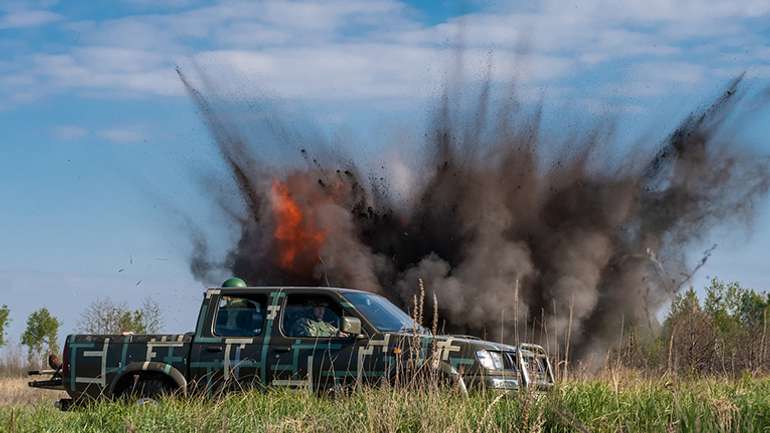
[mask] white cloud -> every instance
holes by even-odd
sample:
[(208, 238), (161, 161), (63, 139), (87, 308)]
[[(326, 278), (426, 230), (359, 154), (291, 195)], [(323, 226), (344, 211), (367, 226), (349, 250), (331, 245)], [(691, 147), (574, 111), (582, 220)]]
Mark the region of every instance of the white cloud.
[(11, 11), (15, 10), (32, 9), (42, 9), (49, 8), (59, 3), (59, 0), (4, 0), (0, 5), (0, 10)]
[(136, 129), (115, 127), (115, 128), (104, 129), (97, 132), (97, 136), (111, 142), (120, 144), (127, 143), (133, 143), (141, 141), (145, 138), (144, 134)]
[(74, 49), (70, 54), (37, 55), (30, 59), (31, 66), (23, 72), (36, 77), (41, 84), (49, 89), (74, 88), (99, 91), (106, 95), (119, 96), (131, 96), (148, 94), (161, 95), (181, 95), (181, 89), (174, 72), (172, 59), (165, 59), (159, 54), (145, 51), (120, 48), (87, 47)]
[(190, 6), (196, 3), (196, 0), (123, 0), (126, 4), (134, 6), (144, 7), (161, 8), (174, 8), (185, 7)]
[(622, 97), (635, 98), (652, 97), (680, 92), (689, 91), (704, 82), (707, 77), (714, 77), (725, 78), (719, 74), (718, 69), (707, 69), (701, 65), (684, 62), (644, 62), (630, 66), (626, 71), (623, 81), (608, 83), (602, 86), (601, 94), (610, 97)]
[(597, 21), (607, 19), (637, 22), (702, 22), (735, 18), (754, 18), (770, 13), (770, 3), (765, 0), (738, 0), (727, 2), (714, 2), (710, 0), (627, 0), (623, 1), (611, 0), (584, 0), (572, 7), (567, 7), (563, 1), (557, 0), (545, 0), (543, 9), (550, 14), (571, 14), (597, 17)]
[(61, 20), (61, 16), (53, 12), (42, 10), (19, 10), (10, 12), (9, 12), (0, 17), (0, 29), (16, 29), (28, 27), (35, 27)]
[[(714, 5), (704, 0), (631, 0), (623, 2), (588, 0), (572, 6), (552, 0), (487, 9), (433, 25), (422, 23), (408, 6), (395, 0), (268, 1), (221, 0), (201, 6), (199, 1), (164, 0), (154, 9), (185, 7), (171, 12), (140, 13), (108, 20), (68, 22), (61, 25), (79, 35), (79, 45), (25, 55), (0, 67), (0, 94), (7, 101), (28, 101), (56, 92), (73, 90), (90, 95), (122, 97), (183, 94), (173, 68), (180, 63), (189, 72), (191, 60), (199, 63), (210, 74), (239, 91), (265, 90), (294, 98), (404, 97), (432, 93), (451, 67), (452, 45), (461, 34), (467, 77), (479, 77), (486, 66), (489, 49), (493, 50), (494, 77), (504, 81), (514, 76), (525, 85), (555, 85), (608, 64), (626, 64), (627, 76), (605, 85), (610, 93), (642, 97), (658, 95), (661, 89), (686, 89), (722, 72), (708, 64), (736, 47), (763, 47), (767, 42), (747, 30), (746, 20), (770, 14), (770, 2), (749, 0)], [(755, 65), (762, 57), (743, 55), (730, 65), (737, 68)], [(134, 5), (147, 5), (149, 0), (125, 0)]]
[(615, 103), (604, 100), (593, 98), (582, 98), (575, 101), (576, 106), (598, 116), (604, 117), (608, 117), (616, 116), (620, 114), (636, 114), (644, 112), (644, 109), (640, 106), (635, 104)]
[[(293, 98), (321, 98), (342, 99), (364, 97), (400, 97), (425, 96), (435, 92), (435, 83), (439, 83), (452, 55), (451, 50), (431, 47), (409, 47), (386, 44), (331, 44), (322, 47), (249, 51), (215, 51), (202, 53), (195, 58), (207, 75), (218, 78), (225, 91), (240, 93), (262, 89)], [(565, 75), (572, 65), (571, 61), (559, 57), (528, 55), (518, 57), (518, 61), (512, 59), (511, 53), (498, 52), (493, 60), (494, 78), (506, 80), (515, 75), (522, 81), (537, 82)], [(476, 79), (487, 63), (488, 50), (468, 49), (464, 54), (466, 61), (464, 76)]]
[(660, 82), (668, 82), (678, 85), (691, 85), (698, 84), (703, 78), (705, 74), (704, 67), (694, 64), (683, 62), (649, 62), (635, 65), (633, 69), (633, 75), (638, 76), (644, 80), (648, 80)]
[(747, 78), (752, 79), (760, 79), (766, 82), (770, 77), (770, 65), (766, 64), (764, 65), (759, 65), (748, 68), (734, 67), (729, 66), (717, 68), (714, 71), (715, 74), (725, 79), (730, 79), (740, 75), (740, 74), (745, 73)]
[(62, 140), (68, 141), (81, 139), (85, 137), (89, 134), (89, 131), (85, 128), (73, 125), (62, 125), (55, 127), (52, 131), (52, 135), (56, 138)]

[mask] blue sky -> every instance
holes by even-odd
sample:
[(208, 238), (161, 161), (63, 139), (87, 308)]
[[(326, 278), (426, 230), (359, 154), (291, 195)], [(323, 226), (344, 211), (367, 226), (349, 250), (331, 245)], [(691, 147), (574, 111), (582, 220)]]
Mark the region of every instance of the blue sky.
[[(761, 90), (770, 80), (770, 1), (717, 2), (688, 0), (466, 2), (373, 0), (279, 1), (194, 0), (34, 1), (3, 0), (0, 6), (0, 204), (0, 302), (12, 308), (11, 340), (17, 340), (29, 312), (44, 305), (64, 321), (62, 335), (73, 330), (82, 307), (102, 295), (137, 306), (149, 294), (163, 305), (169, 332), (191, 329), (203, 288), (188, 272), (189, 241), (167, 208), (171, 202), (215, 225), (192, 179), (190, 168), (214, 159), (208, 136), (175, 75), (174, 66), (193, 71), (195, 64), (217, 79), (225, 91), (246, 98), (268, 95), (328, 131), (352, 134), (355, 150), (366, 157), (396, 151), (392, 144), (410, 133), (417, 137), (431, 99), (436, 96), (451, 64), (451, 47), (462, 27), (466, 77), (479, 77), (491, 51), (496, 83), (517, 77), (519, 97), (528, 102), (543, 99), (553, 122), (610, 115), (620, 120), (622, 140), (646, 132), (653, 145), (690, 110), (714, 96), (728, 79), (746, 70), (749, 85)], [(763, 289), (770, 288), (767, 266), (770, 241), (770, 207), (763, 202), (752, 230), (720, 230), (693, 248), (693, 257), (716, 241), (719, 245), (708, 265), (696, 277), (698, 287), (711, 275)], [(770, 115), (761, 115), (742, 135), (747, 143), (769, 154)]]

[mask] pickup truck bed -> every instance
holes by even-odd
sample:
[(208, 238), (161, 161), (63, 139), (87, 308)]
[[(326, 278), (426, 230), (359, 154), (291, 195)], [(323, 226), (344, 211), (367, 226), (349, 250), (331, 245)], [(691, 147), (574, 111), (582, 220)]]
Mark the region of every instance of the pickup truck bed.
[(162, 373), (173, 381), (175, 385), (182, 389), (187, 387), (188, 362), (193, 336), (191, 332), (187, 334), (153, 335), (73, 335), (68, 337), (65, 347), (66, 351), (63, 362), (67, 367), (61, 380), (67, 391), (75, 397), (84, 394), (95, 397), (103, 393), (110, 395), (119, 394), (132, 386), (133, 373), (145, 371), (153, 371)]

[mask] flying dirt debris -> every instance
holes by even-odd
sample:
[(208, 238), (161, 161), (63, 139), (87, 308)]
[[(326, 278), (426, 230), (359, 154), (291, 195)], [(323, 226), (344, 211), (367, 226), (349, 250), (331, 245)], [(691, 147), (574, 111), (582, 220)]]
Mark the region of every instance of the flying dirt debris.
[[(578, 359), (605, 352), (621, 325), (645, 324), (691, 274), (685, 253), (715, 226), (749, 222), (770, 184), (767, 157), (754, 154), (735, 137), (753, 111), (766, 108), (767, 99), (747, 91), (741, 77), (731, 81), (714, 103), (686, 118), (651, 155), (635, 148), (620, 158), (608, 158), (605, 151), (612, 142), (612, 125), (602, 124), (585, 134), (553, 141), (543, 133), (542, 110), (526, 111), (516, 102), (492, 104), (490, 83), (483, 84), (474, 108), (458, 112), (450, 86), (439, 104), (419, 152), (401, 157), (415, 162), (406, 196), (393, 194), (392, 181), (378, 172), (367, 172), (347, 156), (333, 156), (321, 135), (305, 139), (274, 116), (261, 116), (267, 126), (258, 134), (226, 108), (227, 100), (204, 74), (201, 88), (195, 88), (180, 70), (179, 75), (202, 116), (233, 179), (211, 180), (205, 193), (238, 228), (237, 240), (223, 258), (211, 257), (206, 231), (192, 229), (194, 248), (190, 266), (195, 277), (209, 284), (223, 273), (239, 275), (258, 285), (325, 285), (351, 287), (379, 293), (408, 309), (421, 277), (436, 294), (447, 332), (482, 335), (493, 340), (514, 341), (516, 330), (536, 340), (546, 333), (552, 337), (571, 333), (572, 347)], [(301, 166), (282, 169), (261, 158), (260, 146), (271, 141), (296, 150)], [(546, 157), (552, 149), (561, 149), (557, 159)], [(502, 318), (489, 329), (490, 318)], [(272, 130), (270, 139), (260, 134)]]

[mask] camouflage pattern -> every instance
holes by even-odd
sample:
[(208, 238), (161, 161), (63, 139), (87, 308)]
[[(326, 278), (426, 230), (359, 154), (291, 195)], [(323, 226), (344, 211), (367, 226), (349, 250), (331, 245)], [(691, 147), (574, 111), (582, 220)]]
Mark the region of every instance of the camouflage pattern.
[[(148, 373), (163, 376), (181, 392), (211, 393), (246, 387), (285, 386), (318, 390), (384, 380), (391, 381), (408, 366), (415, 367), (426, 366), (461, 381), (464, 387), (486, 387), (508, 389), (524, 386), (549, 387), (553, 382), (551, 368), (544, 351), (539, 346), (523, 345), (519, 348), (463, 336), (437, 336), (406, 333), (380, 333), (343, 295), (348, 289), (320, 288), (223, 288), (208, 290), (205, 294), (194, 333), (179, 335), (70, 335), (66, 342), (66, 366), (63, 372), (63, 386), (73, 398), (117, 395), (127, 390)], [(287, 294), (311, 294), (324, 293), (338, 300), (344, 315), (358, 318), (362, 324), (362, 336), (339, 337), (337, 328), (328, 323), (307, 321), (309, 337), (288, 337), (282, 332), (281, 323)], [(222, 337), (214, 334), (214, 324), (221, 296), (264, 295), (266, 312), (261, 335), (252, 337)], [(505, 360), (505, 368), (494, 370), (483, 369), (475, 357), (478, 350), (498, 351)]]

